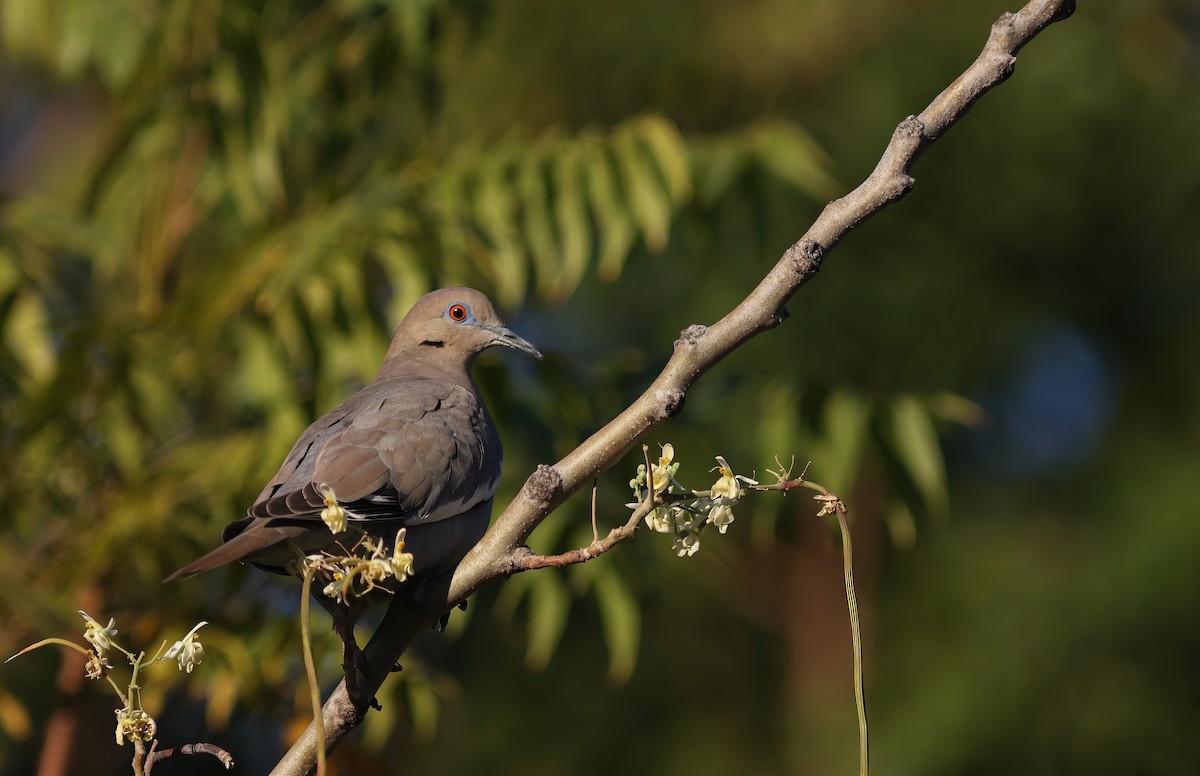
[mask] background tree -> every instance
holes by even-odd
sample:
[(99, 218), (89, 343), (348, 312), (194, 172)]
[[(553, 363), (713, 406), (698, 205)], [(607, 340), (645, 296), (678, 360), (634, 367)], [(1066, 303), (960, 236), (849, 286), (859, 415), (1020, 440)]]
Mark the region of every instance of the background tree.
[[(869, 169), (891, 127), (969, 61), (999, 7), (946, 3), (612, 4), (602, 12), (529, 1), (506, 4), (172, 4), (171, 9), (6, 0), (1, 24), (9, 66), (1, 258), (4, 503), (2, 649), (74, 626), (75, 608), (120, 615), (145, 632), (222, 612), (208, 634), (211, 664), (161, 724), (222, 731), (249, 771), (275, 759), (287, 708), (301, 721), (292, 588), (254, 585), (238, 572), (165, 592), (156, 582), (243, 509), (303, 425), (371, 374), (399, 312), (428, 286), (467, 280), (516, 305), (532, 290), (538, 301), (516, 325), (553, 356), (546, 367), (481, 370), (508, 443), (509, 492), (535, 461), (554, 460), (643, 388), (679, 328), (736, 302), (828, 196)], [(790, 342), (756, 341), (708, 377), (661, 440), (761, 467), (773, 452), (797, 451), (854, 504), (862, 563), (872, 570), (876, 757), (898, 770), (1185, 772), (1194, 760), (1196, 538), (1194, 488), (1196, 291), (1194, 205), (1195, 19), (1165, 3), (1091, 3), (922, 165), (919, 195), (870, 224), (792, 310)], [(523, 742), (522, 771), (600, 770), (820, 772), (852, 762), (854, 734), (836, 552), (798, 499), (748, 518), (732, 544), (678, 563), (651, 540), (567, 574), (525, 575), (482, 597), (462, 641), (429, 640), (350, 757), (389, 759), (395, 745), (413, 767), (499, 771), (496, 754)], [(48, 655), (19, 675), (5, 671), (0, 698), (4, 767), (17, 774), (68, 739), (94, 762), (108, 751), (108, 701), (61, 703), (79, 692)], [(557, 512), (536, 536), (538, 550), (575, 545), (589, 532), (583, 504)], [(954, 521), (925, 523), (950, 511), (930, 419), (946, 420)], [(601, 505), (625, 502), (625, 475), (602, 484)], [(987, 409), (988, 424), (961, 428), (977, 414), (955, 392)]]

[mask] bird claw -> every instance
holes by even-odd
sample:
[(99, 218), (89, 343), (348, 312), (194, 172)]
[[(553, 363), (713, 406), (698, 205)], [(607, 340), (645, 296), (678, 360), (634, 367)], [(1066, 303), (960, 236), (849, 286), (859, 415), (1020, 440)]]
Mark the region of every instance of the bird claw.
[(353, 704), (360, 707), (364, 704), (376, 710), (382, 709), (376, 697), (372, 695), (367, 701), (362, 689), (361, 681), (369, 679), (365, 654), (352, 639), (345, 646), (343, 662), (347, 692)]
[(365, 699), (360, 681), (368, 679), (369, 673), (365, 654), (357, 644), (354, 635), (354, 624), (356, 612), (348, 608), (333, 611), (334, 629), (343, 642), (343, 668), (347, 692), (352, 702), (357, 706), (367, 705), (376, 709), (380, 708), (377, 700), (373, 695), (369, 700)]

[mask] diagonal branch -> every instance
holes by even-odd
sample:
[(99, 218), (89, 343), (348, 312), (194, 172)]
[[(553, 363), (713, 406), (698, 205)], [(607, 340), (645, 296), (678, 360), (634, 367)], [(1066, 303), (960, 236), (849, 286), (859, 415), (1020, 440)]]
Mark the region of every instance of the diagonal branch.
[[(545, 517), (594, 477), (616, 464), (651, 428), (681, 412), (688, 391), (698, 378), (748, 340), (780, 324), (786, 317), (785, 303), (818, 272), (827, 254), (852, 230), (890, 204), (904, 197), (915, 184), (910, 171), (923, 152), (964, 116), (974, 102), (1013, 74), (1017, 52), (1050, 24), (1067, 18), (1075, 11), (1075, 0), (1032, 0), (1016, 13), (1004, 13), (995, 23), (979, 57), (919, 114), (900, 121), (874, 170), (855, 190), (828, 204), (802, 238), (790, 247), (752, 292), (730, 312), (711, 326), (693, 325), (684, 330), (674, 344), (674, 353), (653, 383), (632, 405), (553, 466), (541, 465), (453, 574), (429, 581), (421, 592), (419, 608), (408, 596), (397, 596), (365, 650), (371, 675), (367, 695), (378, 687), (390, 668), (415, 637), (433, 625), (443, 613), (485, 585), (528, 568), (531, 555), (523, 543)], [(367, 710), (350, 703), (343, 681), (325, 704), (323, 715), (330, 748), (362, 720)], [(272, 772), (280, 776), (311, 773), (315, 767), (315, 735), (311, 726)], [(614, 531), (636, 530), (636, 521)]]

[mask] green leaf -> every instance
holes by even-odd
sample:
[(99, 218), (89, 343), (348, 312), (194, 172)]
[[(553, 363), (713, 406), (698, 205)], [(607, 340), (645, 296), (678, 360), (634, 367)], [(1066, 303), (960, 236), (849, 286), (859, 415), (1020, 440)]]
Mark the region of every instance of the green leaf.
[(3, 332), (3, 341), (23, 371), (21, 379), (27, 382), (27, 388), (46, 383), (52, 376), (55, 369), (56, 359), (46, 309), (42, 298), (31, 289), (18, 292), (9, 308)]
[(641, 613), (639, 605), (624, 579), (607, 564), (599, 564), (594, 578), (594, 587), (609, 657), (608, 681), (620, 686), (628, 681), (636, 664), (641, 635)]
[(480, 171), (480, 180), (474, 195), (474, 213), (486, 237), (486, 244), (483, 250), (471, 256), (476, 264), (495, 285), (496, 295), (501, 305), (515, 307), (523, 296), (526, 281), (527, 265), (524, 252), (513, 227), (516, 198), (507, 175), (507, 169), (497, 161), (489, 164)]
[(638, 137), (642, 140), (654, 159), (665, 182), (667, 190), (673, 204), (677, 206), (692, 196), (691, 170), (686, 148), (678, 131), (673, 123), (661, 116), (651, 115), (644, 118), (634, 127)]
[(552, 173), (555, 187), (554, 208), (555, 221), (561, 243), (560, 272), (556, 284), (546, 290), (553, 297), (561, 298), (572, 292), (580, 282), (587, 268), (591, 252), (592, 235), (583, 186), (582, 159), (579, 142), (569, 142), (561, 145), (552, 162)]
[(403, 685), (406, 690), (407, 704), (414, 732), (417, 736), (426, 741), (432, 741), (435, 737), (440, 711), (440, 703), (435, 687), (426, 672), (414, 670), (406, 673)]
[(636, 125), (620, 128), (613, 135), (612, 146), (620, 176), (621, 185), (628, 203), (631, 217), (643, 233), (646, 245), (652, 252), (659, 252), (666, 248), (673, 208), (669, 193), (665, 188), (652, 161), (638, 137)]
[(884, 512), (884, 521), (893, 544), (902, 549), (909, 549), (915, 545), (917, 536), (917, 528), (916, 521), (909, 507), (900, 499), (895, 499), (889, 502)]
[[(798, 413), (798, 399), (793, 381), (775, 380), (763, 386), (757, 400), (761, 409), (758, 415), (759, 421), (758, 446), (767, 457), (768, 461), (764, 468), (776, 469), (772, 456), (778, 456), (782, 465), (786, 467), (794, 456), (809, 456), (813, 451), (800, 448), (803, 443)], [(749, 524), (752, 540), (760, 550), (774, 542), (775, 531), (781, 509), (759, 507), (757, 516)], [(794, 467), (793, 476), (803, 469), (806, 457)], [(767, 475), (761, 480), (769, 483), (771, 475)], [(775, 506), (782, 507), (783, 501), (778, 501)]]
[(722, 138), (705, 138), (689, 142), (689, 152), (698, 169), (696, 186), (698, 199), (704, 204), (712, 204), (721, 196), (746, 169), (752, 159), (744, 143), (731, 143)]
[(921, 496), (930, 515), (936, 519), (943, 519), (949, 516), (949, 497), (946, 482), (944, 459), (933, 420), (924, 403), (914, 396), (904, 395), (894, 400), (891, 406), (891, 430), (899, 463), (905, 468)]
[(517, 177), (517, 189), (520, 199), (524, 240), (535, 269), (537, 288), (544, 293), (557, 284), (559, 270), (559, 252), (552, 222), (552, 214), (546, 182), (547, 175), (545, 154), (538, 146), (523, 155), (518, 164)]
[(587, 144), (586, 167), (589, 193), (596, 221), (600, 246), (598, 262), (598, 272), (602, 278), (612, 280), (620, 274), (634, 240), (635, 234), (632, 218), (622, 197), (612, 159), (605, 144), (598, 142)]
[(540, 671), (548, 664), (564, 633), (569, 611), (570, 595), (559, 574), (548, 572), (528, 574), (533, 580), (529, 588), (528, 648), (526, 654), (526, 666), (532, 671)]
[(391, 12), (395, 15), (400, 39), (402, 43), (405, 57), (412, 61), (419, 62), (425, 60), (430, 55), (430, 34), (432, 19), (442, 4), (442, 0), (403, 0), (390, 4)]
[(372, 752), (381, 751), (389, 739), (403, 723), (398, 712), (407, 697), (403, 699), (397, 697), (401, 689), (406, 697), (411, 689), (408, 685), (410, 677), (416, 673), (409, 665), (397, 680), (385, 682), (375, 693), (379, 703), (371, 714), (366, 715), (362, 725), (363, 731), (361, 738), (363, 748)]
[(391, 291), (386, 311), (386, 318), (389, 329), (398, 325), (407, 311), (431, 285), (431, 280), (423, 268), (414, 246), (409, 243), (389, 238), (382, 238), (374, 247), (374, 251), (388, 276)]
[(746, 134), (756, 160), (765, 169), (799, 189), (820, 198), (829, 198), (836, 195), (839, 187), (826, 170), (828, 163), (827, 157), (818, 144), (802, 129), (791, 121), (773, 120), (752, 126)]
[(823, 426), (826, 443), (823, 447), (819, 463), (822, 484), (844, 496), (854, 484), (853, 480), (861, 460), (869, 426), (871, 408), (868, 402), (861, 397), (846, 391), (834, 391), (826, 401), (823, 413)]

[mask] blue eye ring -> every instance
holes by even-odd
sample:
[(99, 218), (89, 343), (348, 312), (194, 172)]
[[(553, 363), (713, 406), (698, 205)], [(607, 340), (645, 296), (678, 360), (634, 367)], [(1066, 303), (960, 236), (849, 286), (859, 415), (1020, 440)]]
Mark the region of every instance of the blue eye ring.
[(454, 323), (466, 323), (473, 319), (473, 315), (469, 306), (462, 303), (456, 303), (449, 305), (444, 316)]

